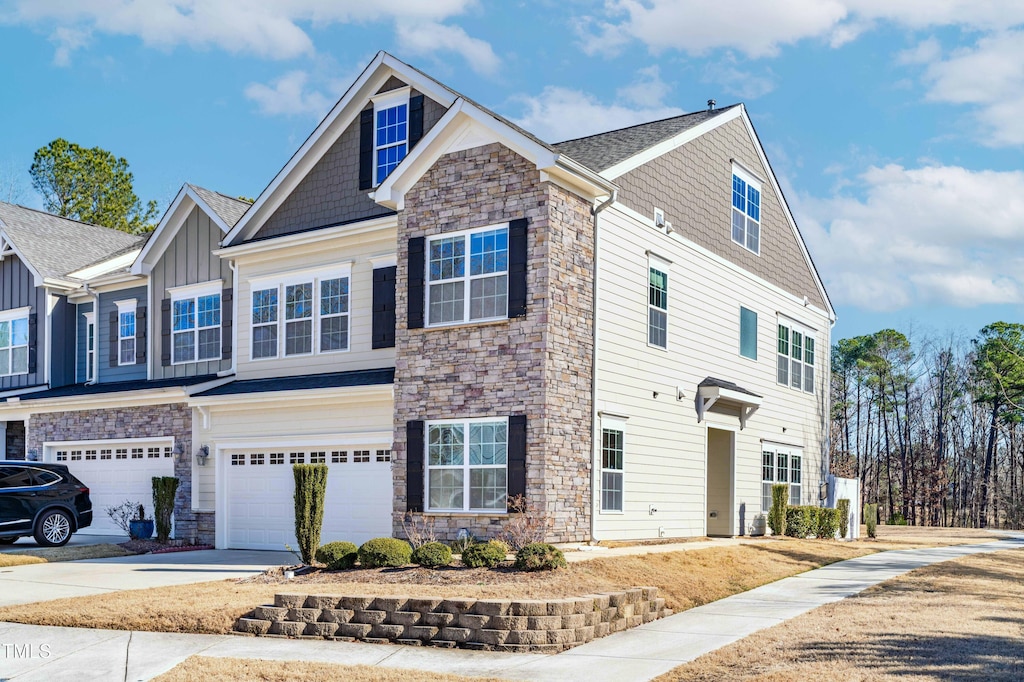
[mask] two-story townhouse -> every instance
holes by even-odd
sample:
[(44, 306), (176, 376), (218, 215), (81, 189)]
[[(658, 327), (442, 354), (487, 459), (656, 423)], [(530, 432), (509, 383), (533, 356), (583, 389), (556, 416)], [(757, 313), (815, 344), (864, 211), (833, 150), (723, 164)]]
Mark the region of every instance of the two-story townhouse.
[(249, 203), (185, 184), (148, 240), (131, 237), (135, 249), (99, 266), (75, 271), (75, 288), (68, 292), (69, 320), (65, 332), (56, 333), (55, 340), (69, 356), (72, 370), (67, 380), (19, 397), (18, 408), (27, 425), (27, 454), (32, 458), (63, 463), (90, 487), (95, 513), (91, 533), (116, 533), (117, 529), (103, 510), (127, 500), (143, 504), (152, 514), (152, 476), (178, 476), (180, 483), (175, 508), (175, 536), (194, 541), (213, 541), (213, 517), (192, 503), (192, 472), (196, 467), (191, 444), (193, 410), (186, 404), (189, 394), (230, 380), (233, 347), (231, 290), (233, 277), (229, 264), (212, 255), (220, 241), (248, 208)]
[(391, 56), (380, 53), (225, 238), (216, 256), (234, 265), (236, 355), (234, 381), (189, 395), (194, 414), (191, 443), (209, 462), (193, 479), (193, 505), (214, 511), (217, 546), (275, 548), (292, 541), (290, 463), (321, 462), (330, 466), (324, 538), (357, 540), (403, 530), (403, 519), (411, 514), (443, 536), (496, 534), (505, 524), (509, 499), (520, 495), (551, 523), (550, 540), (745, 534), (765, 508), (764, 494), (774, 480), (791, 482), (794, 500), (813, 501), (825, 473), (829, 329), (834, 313), (743, 106), (712, 110), (555, 145), (548, 144)]

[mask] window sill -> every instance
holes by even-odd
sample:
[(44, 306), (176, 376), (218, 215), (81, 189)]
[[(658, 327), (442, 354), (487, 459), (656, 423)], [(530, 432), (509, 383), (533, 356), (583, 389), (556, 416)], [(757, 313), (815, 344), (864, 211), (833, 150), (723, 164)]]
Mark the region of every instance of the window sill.
[(648, 342), (647, 341), (647, 346), (650, 348), (659, 350), (664, 352), (668, 352), (668, 350), (669, 350), (667, 346), (659, 346), (659, 345)]
[(468, 321), (463, 321), (448, 323), (427, 324), (421, 329), (424, 331), (447, 329), (452, 329), (492, 326), (509, 323), (513, 319), (519, 319), (517, 318), (502, 317), (504, 318), (494, 318), (482, 320)]
[(625, 515), (625, 512), (621, 510), (600, 510), (599, 513), (601, 515), (606, 515), (621, 516)]
[(477, 518), (482, 517), (507, 516), (508, 512), (504, 510), (499, 510), (461, 511), (428, 510), (420, 513), (424, 516), (464, 517), (472, 517)]

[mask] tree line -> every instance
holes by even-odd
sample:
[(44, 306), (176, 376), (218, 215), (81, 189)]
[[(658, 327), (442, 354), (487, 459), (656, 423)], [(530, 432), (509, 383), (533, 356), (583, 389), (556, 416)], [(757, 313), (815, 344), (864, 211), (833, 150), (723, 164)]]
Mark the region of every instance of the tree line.
[(881, 518), (892, 523), (931, 526), (990, 527), (1024, 527), (1024, 324), (997, 322), (986, 326), (973, 338), (913, 339), (892, 329), (838, 341), (832, 348), (830, 457), (832, 474), (861, 480), (861, 505), (877, 502)]

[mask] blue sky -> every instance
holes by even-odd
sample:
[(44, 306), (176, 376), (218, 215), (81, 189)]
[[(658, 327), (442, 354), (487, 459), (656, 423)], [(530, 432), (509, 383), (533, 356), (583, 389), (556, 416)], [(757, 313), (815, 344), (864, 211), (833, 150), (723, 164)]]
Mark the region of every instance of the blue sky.
[(372, 56), (383, 48), (552, 142), (699, 109), (712, 97), (721, 105), (745, 101), (839, 314), (834, 339), (894, 327), (920, 334), (973, 333), (996, 319), (1020, 320), (1024, 294), (1024, 3), (1017, 0), (746, 0), (647, 0), (496, 2), (465, 0), (75, 0), (0, 0), (0, 199), (40, 206), (26, 174), (34, 151), (57, 137), (106, 148), (130, 160), (138, 196), (167, 205), (185, 180), (234, 195), (257, 196)]

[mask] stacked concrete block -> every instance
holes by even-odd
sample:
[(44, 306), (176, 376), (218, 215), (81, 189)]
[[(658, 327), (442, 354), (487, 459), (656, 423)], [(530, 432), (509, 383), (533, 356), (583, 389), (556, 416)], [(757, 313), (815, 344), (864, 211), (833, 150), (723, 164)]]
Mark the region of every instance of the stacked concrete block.
[(488, 650), (546, 653), (558, 652), (671, 614), (653, 586), (615, 592), (549, 600), (498, 600), (494, 599), (345, 596), (277, 594), (273, 606), (260, 606), (236, 622), (234, 631), (248, 635), (311, 638)]

